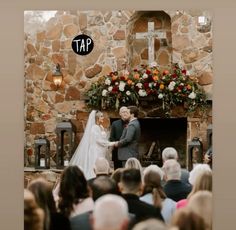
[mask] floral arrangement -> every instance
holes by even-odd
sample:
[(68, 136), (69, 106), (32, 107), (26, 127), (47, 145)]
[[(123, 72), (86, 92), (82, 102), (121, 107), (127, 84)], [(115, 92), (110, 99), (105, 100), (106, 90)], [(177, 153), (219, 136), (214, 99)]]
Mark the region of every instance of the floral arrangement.
[(92, 107), (106, 109), (117, 109), (121, 104), (124, 105), (134, 104), (139, 105), (141, 100), (147, 99), (152, 101), (161, 107), (168, 115), (174, 106), (183, 105), (187, 112), (194, 112), (199, 107), (204, 108), (206, 104), (206, 96), (202, 88), (198, 84), (197, 78), (187, 75), (187, 71), (179, 67), (179, 65), (175, 63), (170, 70), (165, 70), (160, 72), (156, 65), (146, 66), (142, 65), (139, 69), (135, 69), (131, 71), (112, 72), (106, 76), (101, 77), (97, 82), (92, 84), (90, 89), (85, 93), (88, 97), (87, 104)]

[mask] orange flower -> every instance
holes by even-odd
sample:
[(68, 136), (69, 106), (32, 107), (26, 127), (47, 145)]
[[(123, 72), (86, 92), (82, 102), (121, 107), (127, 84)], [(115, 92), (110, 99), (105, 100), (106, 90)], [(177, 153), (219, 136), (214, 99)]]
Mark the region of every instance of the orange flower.
[(191, 90), (192, 86), (191, 88), (191, 85), (188, 84), (187, 87), (188, 90)]
[(153, 78), (154, 81), (156, 81), (160, 78), (156, 75), (154, 75)]
[(169, 71), (168, 70), (164, 70), (163, 73), (163, 75), (165, 75), (169, 74)]
[(135, 74), (134, 75), (134, 79), (139, 80), (140, 79), (140, 75), (137, 73)]
[(157, 75), (159, 73), (157, 69), (155, 69), (152, 71), (154, 72), (152, 73)]
[(124, 77), (126, 81), (128, 78), (128, 76), (126, 75)]
[(132, 80), (128, 80), (127, 83), (128, 85), (132, 85), (133, 81)]
[(114, 82), (117, 78), (117, 76), (116, 75), (112, 75), (112, 79)]
[(162, 90), (163, 88), (164, 90), (164, 84), (160, 84), (159, 88)]

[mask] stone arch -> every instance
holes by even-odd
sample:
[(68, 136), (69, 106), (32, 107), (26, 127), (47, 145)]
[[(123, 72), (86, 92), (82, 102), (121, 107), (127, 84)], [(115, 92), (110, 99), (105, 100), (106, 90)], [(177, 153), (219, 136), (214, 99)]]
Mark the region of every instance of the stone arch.
[(135, 68), (140, 65), (144, 64), (144, 65), (148, 64), (148, 43), (147, 39), (136, 39), (136, 33), (144, 32), (148, 32), (148, 21), (154, 21), (154, 31), (164, 31), (166, 34), (166, 39), (161, 39), (155, 38), (154, 51), (154, 59), (158, 65), (162, 69), (167, 68), (171, 65), (172, 59), (172, 45), (171, 22), (171, 18), (166, 12), (162, 11), (137, 11), (131, 16), (127, 26), (127, 54), (128, 64), (131, 68)]

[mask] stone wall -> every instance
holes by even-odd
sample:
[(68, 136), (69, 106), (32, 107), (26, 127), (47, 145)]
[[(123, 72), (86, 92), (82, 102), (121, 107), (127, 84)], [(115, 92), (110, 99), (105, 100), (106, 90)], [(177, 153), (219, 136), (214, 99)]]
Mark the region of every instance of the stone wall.
[[(129, 43), (128, 37), (133, 30), (127, 25), (131, 25), (135, 15), (142, 15), (142, 13), (133, 11), (73, 11), (58, 11), (55, 16), (50, 19), (46, 22), (42, 22), (36, 33), (31, 33), (30, 30), (25, 31), (24, 49), (25, 63), (25, 157), (25, 165), (30, 165), (34, 158), (34, 139), (44, 135), (50, 140), (51, 156), (55, 156), (56, 150), (56, 136), (55, 132), (56, 124), (64, 118), (71, 119), (77, 128), (77, 144), (82, 136), (88, 113), (88, 108), (86, 107), (83, 94), (89, 87), (92, 82), (96, 81), (101, 76), (115, 70), (122, 70), (125, 66), (130, 68), (143, 63), (139, 60), (147, 61), (147, 51), (144, 42)], [(160, 48), (160, 45), (156, 39), (156, 60), (160, 67), (167, 66), (170, 61), (177, 62), (189, 71), (190, 74), (198, 76), (199, 84), (202, 85), (208, 94), (210, 99), (212, 95), (212, 82), (213, 78), (212, 67), (212, 25), (200, 29), (197, 23), (198, 16), (203, 15), (207, 15), (211, 20), (211, 15), (207, 12), (194, 10), (176, 13), (176, 11), (158, 11), (155, 13), (162, 12), (169, 16), (170, 21), (167, 27), (170, 31), (167, 40), (167, 46)], [(85, 56), (79, 56), (74, 53), (71, 48), (71, 42), (74, 37), (82, 33), (89, 35), (95, 42), (94, 50), (89, 54)], [(63, 82), (58, 90), (54, 85), (52, 79), (52, 71), (58, 62), (61, 66), (63, 77)], [(136, 58), (139, 62), (134, 60), (135, 56), (129, 55), (129, 50), (135, 48), (136, 54), (140, 53), (140, 57)], [(164, 49), (167, 49), (166, 55), (162, 54)], [(142, 24), (142, 19), (137, 22)]]

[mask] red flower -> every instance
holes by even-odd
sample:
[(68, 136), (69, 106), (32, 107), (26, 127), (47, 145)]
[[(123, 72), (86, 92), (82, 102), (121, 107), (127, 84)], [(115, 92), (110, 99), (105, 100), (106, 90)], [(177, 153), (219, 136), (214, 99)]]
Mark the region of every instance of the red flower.
[(149, 83), (146, 82), (143, 84), (145, 89), (149, 88)]
[(126, 80), (124, 76), (121, 76), (120, 79), (121, 81), (125, 81)]
[(151, 71), (147, 69), (146, 72), (146, 74), (151, 74)]
[(114, 86), (112, 90), (112, 93), (114, 93), (118, 92), (118, 88), (119, 90), (118, 86)]
[(171, 75), (173, 79), (174, 78), (177, 78), (177, 74), (175, 73)]
[(187, 71), (185, 69), (184, 68), (182, 71), (182, 72), (185, 76)]

